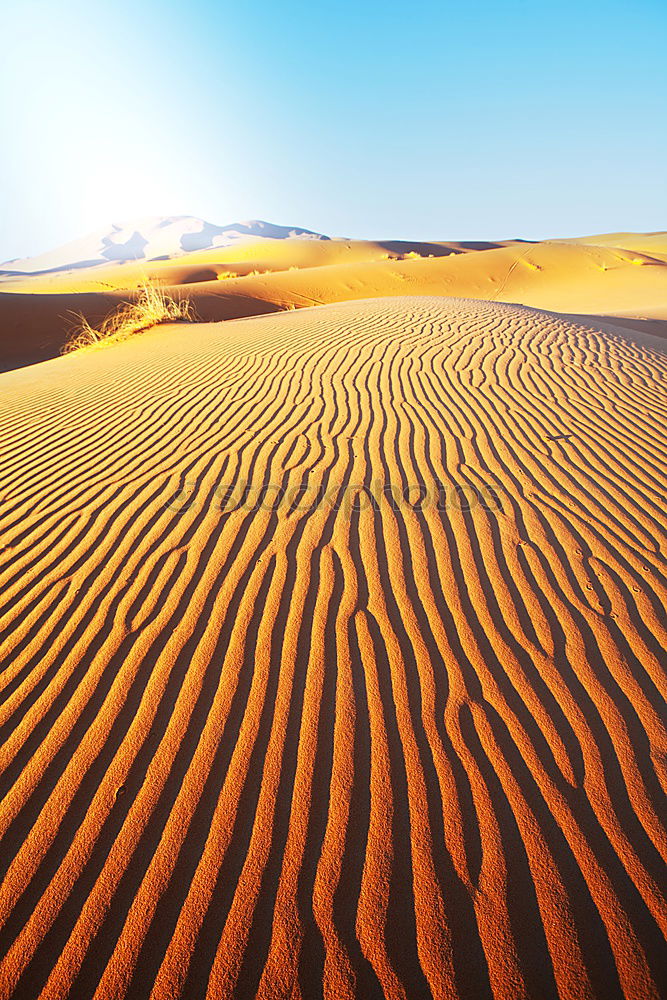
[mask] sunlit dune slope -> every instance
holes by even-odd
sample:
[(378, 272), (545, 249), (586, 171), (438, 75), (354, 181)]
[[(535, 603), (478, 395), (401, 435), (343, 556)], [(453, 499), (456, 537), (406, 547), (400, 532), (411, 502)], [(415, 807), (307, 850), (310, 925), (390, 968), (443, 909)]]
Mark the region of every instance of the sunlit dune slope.
[(153, 1000), (243, 998), (344, 1000), (653, 998), (664, 996), (666, 738), (664, 727), (667, 541), (665, 443), (659, 427), (667, 411), (665, 342), (610, 326), (578, 324), (525, 307), (445, 298), (397, 297), (332, 305), (214, 325), (164, 327), (127, 341), (2, 375), (0, 814), (0, 997)]
[(328, 240), (327, 236), (297, 227), (277, 225), (260, 220), (252, 220), (220, 226), (192, 216), (149, 216), (110, 225), (50, 251), (27, 258), (10, 260), (0, 264), (0, 275), (10, 273), (46, 276), (68, 269), (74, 272), (89, 269), (91, 266), (180, 257), (192, 251), (241, 245), (256, 238), (282, 241), (307, 240)]
[[(48, 292), (41, 279), (25, 279), (12, 291), (0, 291), (0, 360), (5, 366), (55, 356), (66, 341), (73, 313), (82, 312), (94, 324), (120, 303), (136, 294), (136, 288), (147, 279), (166, 285), (174, 295), (190, 297), (201, 320), (212, 321), (369, 297), (441, 294), (519, 303), (567, 313), (640, 318), (656, 321), (649, 332), (661, 333), (667, 319), (667, 260), (630, 250), (565, 243), (520, 244), (475, 252), (455, 252), (451, 244), (443, 257), (399, 254), (378, 244), (337, 241), (265, 240), (246, 245), (246, 260), (224, 261), (217, 250), (187, 255), (188, 263), (169, 261), (153, 272), (133, 264), (114, 265), (116, 277), (107, 283), (110, 289), (100, 294), (99, 268), (92, 268), (75, 276), (59, 275), (61, 293)], [(119, 272), (128, 288), (120, 290)], [(14, 287), (3, 283), (0, 289)]]
[(204, 249), (168, 256), (163, 259), (116, 261), (69, 269), (65, 268), (46, 272), (24, 273), (0, 270), (0, 290), (28, 292), (32, 294), (112, 291), (116, 289), (131, 289), (147, 281), (174, 284), (192, 283), (246, 275), (252, 272), (282, 271), (338, 264), (352, 264), (402, 258), (409, 256), (437, 257), (497, 248), (502, 244), (492, 243), (438, 243), (398, 241), (322, 240), (297, 239), (247, 238), (225, 246)]
[(667, 255), (667, 231), (648, 233), (621, 233), (603, 234), (587, 237), (569, 238), (562, 242), (582, 243), (594, 246), (605, 246), (630, 250), (635, 250), (649, 254)]
[[(667, 317), (667, 261), (632, 251), (554, 243), (545, 243), (436, 258), (419, 258), (336, 265), (227, 279), (218, 295), (243, 295), (280, 305), (299, 306), (388, 295), (420, 294), (427, 295), (440, 294), (520, 303), (552, 310), (585, 313), (613, 313), (618, 315)], [(187, 292), (197, 298), (215, 290), (207, 282), (200, 286), (187, 285)]]
[(243, 275), (253, 270), (276, 271), (340, 263), (355, 263), (386, 258), (390, 253), (377, 242), (253, 238), (236, 242), (232, 245), (191, 251), (159, 260), (143, 260), (101, 263), (86, 268), (61, 270), (49, 273), (24, 274), (0, 273), (0, 288), (41, 293), (97, 291), (131, 288), (147, 280), (179, 284), (188, 281), (213, 280), (228, 274)]

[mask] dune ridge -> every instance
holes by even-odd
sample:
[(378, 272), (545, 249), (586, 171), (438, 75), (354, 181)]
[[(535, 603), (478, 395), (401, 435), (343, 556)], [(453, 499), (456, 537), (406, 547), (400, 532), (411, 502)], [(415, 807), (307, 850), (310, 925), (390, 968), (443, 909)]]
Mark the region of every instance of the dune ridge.
[(667, 336), (667, 254), (659, 252), (664, 248), (664, 234), (636, 234), (635, 244), (647, 246), (648, 251), (577, 241), (509, 242), (503, 245), (478, 243), (414, 243), (303, 239), (254, 239), (152, 262), (124, 262), (47, 275), (0, 276), (0, 365), (10, 367), (55, 357), (67, 341), (72, 313), (82, 313), (94, 327), (118, 305), (136, 299), (145, 283), (161, 285), (170, 296), (188, 298), (202, 321), (224, 320), (345, 301), (388, 296), (440, 295), (516, 303), (571, 314), (617, 319), (656, 335)]
[[(0, 998), (110, 998), (444, 998), (655, 998), (665, 995), (666, 740), (664, 726), (667, 554), (665, 443), (657, 422), (667, 411), (665, 342), (611, 325), (575, 321), (527, 307), (444, 297), (398, 296), (328, 305), (219, 324), (161, 328), (105, 351), (85, 352), (2, 375), (0, 694)], [(246, 502), (269, 485), (288, 493), (270, 510)], [(445, 506), (414, 500), (420, 486), (451, 498)], [(387, 488), (410, 491), (393, 503)]]
[(114, 262), (122, 264), (133, 261), (163, 260), (211, 247), (240, 246), (267, 237), (274, 240), (329, 240), (327, 236), (297, 227), (280, 226), (260, 220), (252, 220), (220, 226), (192, 216), (143, 217), (110, 226), (48, 252), (31, 257), (6, 261), (0, 267), (0, 275), (46, 276), (60, 272), (85, 270)]

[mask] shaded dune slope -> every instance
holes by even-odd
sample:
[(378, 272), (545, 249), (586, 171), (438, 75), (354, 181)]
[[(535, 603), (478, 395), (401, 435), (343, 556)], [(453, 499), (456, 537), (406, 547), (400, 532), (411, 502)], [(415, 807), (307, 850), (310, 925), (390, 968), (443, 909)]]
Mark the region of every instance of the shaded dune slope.
[[(479, 301), (409, 297), (342, 304), (208, 326), (162, 328), (112, 348), (84, 352), (2, 376), (0, 791), (0, 997), (153, 1000), (241, 997), (298, 998), (658, 998), (664, 990), (665, 731), (665, 443), (658, 429), (667, 409), (665, 345), (647, 336), (571, 322), (531, 309)], [(259, 510), (242, 490), (272, 486), (296, 492)], [(407, 501), (392, 503), (386, 485), (411, 488)]]

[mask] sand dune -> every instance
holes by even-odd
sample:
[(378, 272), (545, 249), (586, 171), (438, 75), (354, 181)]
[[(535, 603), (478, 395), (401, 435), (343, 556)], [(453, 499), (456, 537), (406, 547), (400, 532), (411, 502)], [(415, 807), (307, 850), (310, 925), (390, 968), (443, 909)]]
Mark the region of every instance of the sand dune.
[(649, 254), (656, 253), (662, 255), (667, 255), (667, 233), (661, 231), (650, 233), (621, 233), (603, 234), (594, 236), (570, 238), (561, 242), (583, 243), (593, 246), (605, 246), (630, 250), (635, 250)]
[(461, 242), (388, 240), (374, 241), (333, 238), (301, 227), (277, 225), (259, 219), (220, 226), (192, 216), (143, 217), (110, 226), (50, 251), (28, 258), (10, 260), (0, 266), (0, 283), (4, 288), (16, 286), (23, 291), (88, 291), (131, 286), (135, 282), (148, 278), (163, 280), (174, 260), (183, 268), (213, 267), (215, 276), (219, 266), (249, 260), (263, 270), (280, 270), (291, 266), (302, 267), (320, 264), (381, 259), (409, 254), (440, 256), (514, 245), (526, 246), (525, 241), (465, 241)]
[[(392, 293), (395, 297), (348, 302), (217, 324), (163, 327), (111, 348), (86, 351), (0, 376), (2, 392), (0, 807), (0, 998), (150, 999), (251, 997), (343, 1000), (655, 998), (665, 995), (666, 740), (664, 727), (667, 539), (665, 442), (659, 428), (667, 409), (665, 342), (611, 325), (573, 321), (523, 306)], [(446, 289), (493, 279), (495, 294), (542, 294), (564, 305), (555, 275), (566, 253), (590, 269), (589, 305), (610, 288), (620, 308), (632, 289), (657, 298), (666, 268), (623, 263), (618, 251), (551, 246), (519, 256), (513, 247), (433, 260), (364, 263), (349, 296), (373, 287)], [(301, 295), (348, 282), (343, 264), (236, 280)]]
[(80, 270), (111, 262), (145, 261), (182, 255), (188, 252), (213, 247), (238, 246), (255, 238), (329, 240), (327, 236), (295, 227), (280, 226), (259, 220), (220, 226), (192, 216), (173, 216), (169, 217), (147, 217), (120, 224), (115, 224), (51, 251), (33, 257), (8, 261), (0, 269), (0, 275), (43, 275), (70, 269)]
[(72, 314), (82, 313), (95, 324), (147, 281), (166, 286), (173, 295), (190, 297), (201, 320), (215, 321), (357, 299), (412, 294), (458, 296), (522, 304), (569, 314), (631, 319), (653, 334), (667, 334), (667, 255), (605, 246), (584, 245), (576, 241), (507, 244), (415, 243), (298, 239), (258, 239), (241, 241), (232, 246), (195, 251), (162, 261), (118, 263), (44, 275), (7, 276), (0, 283), (0, 363), (6, 367), (56, 356), (68, 337)]
[(252, 237), (233, 240), (227, 244), (203, 249), (176, 252), (154, 259), (103, 261), (92, 263), (87, 266), (54, 268), (47, 271), (36, 270), (34, 258), (30, 263), (31, 271), (0, 271), (0, 289), (35, 294), (103, 291), (134, 288), (147, 280), (164, 284), (182, 284), (216, 280), (231, 276), (244, 276), (252, 272), (285, 271), (336, 264), (350, 265), (359, 263), (421, 257), (436, 257), (475, 252), (507, 246), (527, 246), (513, 242), (504, 244), (479, 242), (473, 243), (451, 242), (373, 241), (328, 239)]
[[(558, 311), (596, 314), (601, 313), (667, 319), (667, 260), (632, 251), (558, 243), (544, 243), (490, 249), (479, 253), (451, 254), (445, 257), (343, 263), (240, 277), (215, 284), (215, 295), (242, 295), (284, 307), (290, 305), (297, 307), (371, 297), (412, 294), (459, 296), (517, 303)], [(185, 284), (185, 290), (196, 300), (213, 290), (211, 281), (199, 285)]]

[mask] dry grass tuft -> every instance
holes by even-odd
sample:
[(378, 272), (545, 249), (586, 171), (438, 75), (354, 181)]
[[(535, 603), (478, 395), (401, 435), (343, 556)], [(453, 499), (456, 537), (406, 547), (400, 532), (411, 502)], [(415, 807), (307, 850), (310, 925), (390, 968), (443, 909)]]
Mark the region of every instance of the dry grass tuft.
[(196, 319), (192, 303), (186, 299), (174, 299), (161, 288), (146, 283), (141, 286), (141, 292), (136, 301), (123, 303), (112, 313), (106, 317), (98, 328), (94, 328), (82, 314), (75, 314), (68, 341), (64, 346), (61, 353), (65, 354), (84, 348), (115, 342), (123, 341), (143, 331), (162, 323), (181, 321), (192, 321)]
[[(225, 280), (235, 278), (243, 278), (256, 276), (267, 273), (271, 271), (257, 269), (253, 269), (242, 273), (238, 273), (233, 271), (225, 271), (217, 273), (217, 280)], [(288, 268), (291, 270), (294, 268)]]

